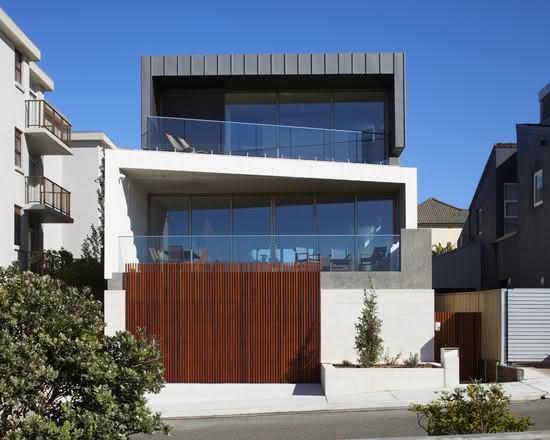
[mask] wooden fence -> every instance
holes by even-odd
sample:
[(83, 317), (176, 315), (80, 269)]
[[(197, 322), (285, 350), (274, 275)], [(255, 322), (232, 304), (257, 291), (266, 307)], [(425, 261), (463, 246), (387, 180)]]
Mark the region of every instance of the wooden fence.
[(158, 340), (163, 354), (166, 381), (173, 383), (297, 383), (320, 382), (320, 275), (318, 263), (287, 264), (257, 263), (249, 264), (227, 263), (207, 263), (203, 264), (171, 263), (149, 264), (127, 264), (125, 277), (127, 330), (135, 333), (140, 327)]

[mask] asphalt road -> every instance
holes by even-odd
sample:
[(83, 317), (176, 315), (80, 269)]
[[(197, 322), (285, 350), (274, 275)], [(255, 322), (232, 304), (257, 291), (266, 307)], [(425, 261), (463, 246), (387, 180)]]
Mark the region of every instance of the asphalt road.
[[(307, 440), (349, 439), (412, 436), (417, 436), (426, 434), (416, 425), (416, 415), (405, 410), (372, 410), (370, 411), (302, 413), (298, 414), (243, 416), (193, 419), (173, 419), (168, 421), (174, 428), (170, 439), (200, 440), (228, 440), (243, 439), (252, 440), (256, 439), (267, 440)], [(512, 405), (516, 415), (531, 416), (535, 425), (534, 430), (550, 430), (550, 400), (537, 400)], [(166, 437), (140, 435), (133, 438), (143, 440), (161, 439)]]

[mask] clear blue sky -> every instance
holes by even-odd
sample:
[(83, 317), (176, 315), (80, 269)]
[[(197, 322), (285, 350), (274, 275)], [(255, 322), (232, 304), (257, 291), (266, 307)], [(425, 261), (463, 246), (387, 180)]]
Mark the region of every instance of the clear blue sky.
[(468, 205), (493, 143), (515, 141), (515, 123), (539, 121), (537, 93), (550, 79), (549, 33), (550, 2), (546, 0), (435, 0), (279, 1), (238, 0), (234, 1), (96, 0), (0, 0), (0, 5), (43, 51), (42, 67), (55, 81), (56, 89), (48, 98), (70, 118), (75, 130), (103, 130), (120, 146), (138, 147), (140, 137), (140, 55), (199, 53), (312, 52), (325, 51), (405, 51), (407, 58), (408, 140), (401, 164), (418, 167), (419, 202), (430, 196), (464, 207)]

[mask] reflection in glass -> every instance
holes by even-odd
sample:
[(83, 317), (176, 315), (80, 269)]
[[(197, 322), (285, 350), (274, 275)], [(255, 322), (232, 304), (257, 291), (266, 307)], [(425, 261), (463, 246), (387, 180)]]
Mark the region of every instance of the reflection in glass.
[[(275, 252), (276, 261), (283, 262), (287, 262), (306, 261), (312, 259), (318, 258), (313, 237), (311, 236), (314, 232), (313, 201), (313, 195), (291, 195), (287, 196), (280, 196), (275, 198), (275, 233), (281, 237), (276, 237)], [(308, 235), (305, 237), (289, 237), (286, 235)]]
[(187, 236), (189, 232), (189, 202), (187, 197), (167, 196), (155, 196), (151, 198), (150, 207), (150, 226), (151, 234), (155, 236), (159, 236), (157, 246), (152, 248), (143, 249), (139, 250), (147, 261), (161, 258), (167, 261), (183, 261), (185, 249), (189, 247), (189, 238), (180, 236)]
[(217, 238), (216, 235), (230, 235), (230, 198), (217, 196), (198, 196), (191, 198), (192, 219), (191, 222), (192, 242), (193, 250), (201, 261), (229, 261), (231, 254), (231, 241), (224, 237)]
[(232, 210), (233, 226), (233, 261), (246, 262), (268, 262), (272, 261), (271, 217), (271, 198), (268, 196), (237, 196), (233, 198)]

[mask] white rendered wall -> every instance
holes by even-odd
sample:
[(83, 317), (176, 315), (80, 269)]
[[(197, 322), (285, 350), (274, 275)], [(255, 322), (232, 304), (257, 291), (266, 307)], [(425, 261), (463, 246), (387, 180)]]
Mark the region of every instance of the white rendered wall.
[(461, 228), (441, 228), (431, 228), (432, 234), (432, 245), (437, 245), (435, 244), (441, 243), (444, 247), (450, 241), (456, 249), (458, 239), (462, 230)]
[(244, 157), (135, 150), (108, 150), (106, 156), (105, 241), (106, 245), (105, 264), (105, 277), (111, 279), (112, 273), (120, 270), (119, 237), (147, 234), (147, 188), (135, 183), (132, 176), (140, 176), (161, 178), (165, 173), (177, 178), (177, 174), (209, 173), (214, 180), (217, 175), (251, 176), (279, 178), (316, 179), (320, 181), (336, 181), (357, 182), (362, 184), (366, 182), (400, 184), (404, 185), (405, 203), (405, 228), (414, 230), (417, 226), (417, 192), (416, 169), (394, 166), (267, 158)]
[[(24, 178), (23, 173), (28, 173), (28, 156), (24, 136), (22, 140), (22, 169), (16, 170), (14, 163), (14, 140), (16, 127), (24, 132), (25, 127), (25, 100), (29, 98), (28, 90), (29, 78), (29, 70), (28, 63), (24, 61), (22, 67), (22, 87), (16, 87), (15, 82), (15, 58), (13, 44), (0, 32), (0, 146), (1, 150), (0, 171), (0, 187), (3, 191), (0, 195), (0, 266), (7, 266), (17, 259), (17, 249), (14, 243), (14, 204), (24, 208), (25, 201), (24, 186)], [(25, 239), (24, 234), (21, 239)]]
[[(382, 335), (384, 347), (388, 347), (391, 355), (402, 353), (402, 358), (407, 358), (410, 353), (418, 353), (423, 361), (433, 361), (434, 313), (434, 290), (425, 290), (377, 289), (379, 315), (383, 322)], [(356, 332), (355, 326), (362, 308), (363, 289), (321, 289), (321, 363), (328, 363), (341, 362), (345, 360), (353, 362), (358, 358), (354, 346)]]

